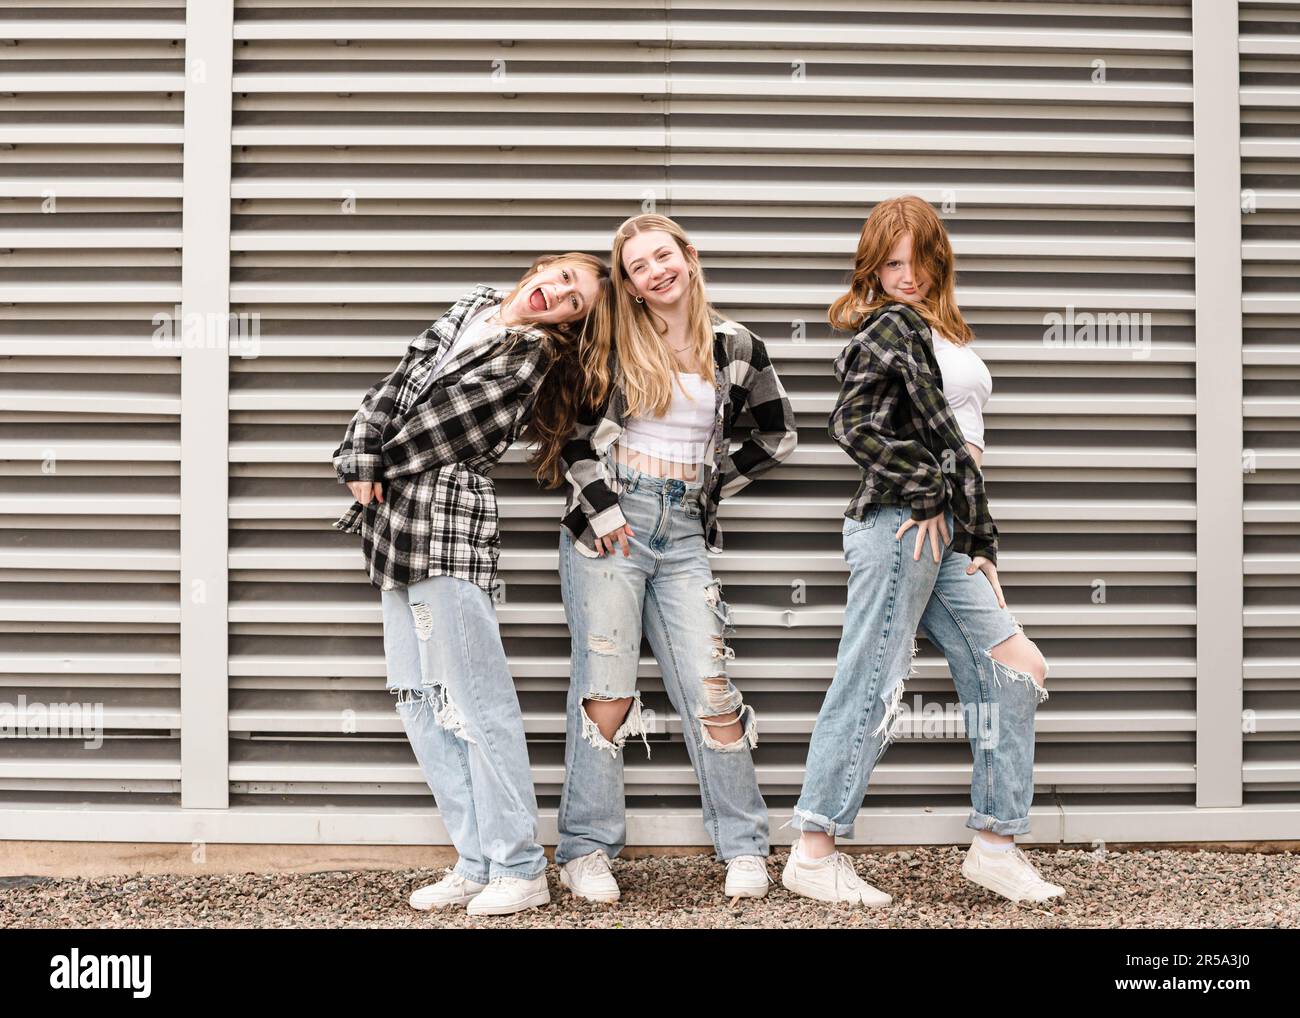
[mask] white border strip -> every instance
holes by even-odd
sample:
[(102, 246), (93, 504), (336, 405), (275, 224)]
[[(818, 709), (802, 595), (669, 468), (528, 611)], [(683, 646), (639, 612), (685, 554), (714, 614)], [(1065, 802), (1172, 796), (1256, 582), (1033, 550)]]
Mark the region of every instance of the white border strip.
[(233, 0), (207, 0), (186, 5), (186, 83), (184, 121), (182, 280), (182, 325), (203, 321), (202, 344), (183, 344), (181, 351), (180, 532), (181, 802), (186, 808), (222, 808), (228, 804), (227, 685), (227, 566), (229, 303)]
[(1211, 0), (1193, 0), (1193, 28), (1196, 332), (1197, 552), (1197, 806), (1240, 806), (1243, 800), (1243, 621), (1244, 543), (1241, 192), (1237, 4)]

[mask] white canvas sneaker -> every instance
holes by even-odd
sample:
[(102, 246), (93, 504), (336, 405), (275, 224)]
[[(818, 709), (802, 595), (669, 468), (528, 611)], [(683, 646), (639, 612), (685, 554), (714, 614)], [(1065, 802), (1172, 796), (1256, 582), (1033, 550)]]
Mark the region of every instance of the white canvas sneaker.
[(756, 855), (741, 855), (727, 861), (727, 870), (724, 887), (724, 894), (731, 899), (742, 897), (762, 897), (766, 895), (771, 879), (764, 858)]
[(620, 889), (612, 874), (608, 857), (599, 849), (570, 861), (560, 866), (560, 883), (576, 896), (587, 900), (605, 903), (617, 902), (620, 897)]
[(875, 907), (883, 907), (892, 904), (892, 897), (861, 879), (857, 874), (849, 857), (838, 851), (826, 857), (811, 862), (800, 858), (797, 841), (791, 849), (788, 861), (783, 872), (782, 883), (789, 891), (826, 902), (843, 902)]
[(411, 907), (420, 910), (466, 905), (470, 900), (484, 889), (486, 885), (468, 879), (454, 870), (449, 870), (445, 876), (435, 883), (420, 887), (411, 894), (409, 900)]
[(982, 848), (980, 837), (977, 833), (961, 867), (962, 875), (978, 885), (1018, 903), (1022, 901), (1040, 903), (1054, 897), (1064, 896), (1064, 887), (1045, 881), (1017, 844), (1004, 851), (994, 851)]
[(508, 914), (549, 904), (551, 900), (545, 872), (532, 879), (513, 877), (493, 877), (487, 887), (475, 896), (467, 905), (467, 914), (472, 915), (493, 915)]

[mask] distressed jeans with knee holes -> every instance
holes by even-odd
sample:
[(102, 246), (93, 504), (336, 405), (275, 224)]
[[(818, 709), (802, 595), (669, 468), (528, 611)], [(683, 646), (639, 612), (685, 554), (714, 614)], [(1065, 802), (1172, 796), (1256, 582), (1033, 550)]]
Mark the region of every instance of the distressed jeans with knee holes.
[[(758, 740), (755, 714), (726, 675), (726, 661), (735, 655), (724, 639), (732, 632), (730, 610), (711, 571), (697, 500), (700, 484), (658, 477), (615, 463), (622, 486), (621, 509), (636, 535), (628, 540), (630, 557), (621, 552), (593, 558), (579, 552), (567, 528), (560, 528), (561, 591), (571, 635), (571, 682), (567, 708), (566, 767), (558, 818), (559, 840), (554, 857), (559, 865), (598, 849), (613, 858), (624, 846), (626, 837), (623, 749), (629, 738), (641, 738), (648, 756), (651, 711), (642, 707), (636, 680), (643, 632), (659, 664), (667, 697), (682, 719), (682, 738), (699, 781), (705, 825), (720, 860), (769, 853), (767, 811), (758, 784), (751, 753)], [(610, 742), (587, 714), (583, 701), (631, 698), (626, 716)], [(735, 723), (716, 720), (735, 711), (741, 737), (723, 743), (713, 733)]]
[[(919, 561), (914, 561), (915, 529), (909, 529), (900, 541), (893, 535), (912, 514), (906, 506), (869, 505), (862, 521), (844, 519), (842, 544), (850, 572), (844, 621), (834, 679), (822, 704), (810, 742), (803, 788), (789, 826), (841, 836), (850, 836), (873, 768), (889, 743), (901, 707), (905, 680), (911, 673), (918, 624), (946, 657), (959, 699), (974, 760), (967, 827), (1009, 835), (1028, 833), (1033, 789), (1034, 726), (1037, 707), (1048, 695), (1030, 676), (993, 659), (989, 651), (1021, 630), (1013, 616), (998, 604), (992, 586), (983, 574), (965, 575), (972, 558), (947, 546), (936, 565), (927, 541)], [(950, 535), (954, 522), (949, 511), (946, 515)]]
[(458, 577), (435, 575), (408, 586), (382, 591), (382, 601), (388, 689), (396, 695), (396, 709), (459, 858), (455, 871), (480, 884), (498, 876), (533, 878), (545, 870), (546, 860), (538, 839), (537, 805), (531, 777), (521, 710), (507, 663), (491, 598), (483, 588)]

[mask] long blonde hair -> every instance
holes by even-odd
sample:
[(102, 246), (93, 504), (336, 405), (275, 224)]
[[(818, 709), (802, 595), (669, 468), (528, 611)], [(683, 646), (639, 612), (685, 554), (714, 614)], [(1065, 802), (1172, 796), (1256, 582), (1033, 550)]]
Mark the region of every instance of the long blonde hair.
[(712, 316), (715, 312), (707, 299), (702, 268), (688, 249), (690, 242), (682, 228), (668, 217), (653, 213), (645, 213), (628, 218), (616, 231), (611, 254), (612, 288), (619, 382), (625, 393), (628, 416), (659, 416), (667, 410), (673, 398), (674, 381), (681, 369), (664, 339), (668, 326), (643, 303), (638, 303), (626, 287), (631, 284), (623, 263), (623, 248), (629, 238), (643, 232), (664, 231), (673, 238), (689, 266), (687, 332), (692, 364), (697, 372), (711, 383), (715, 381)]
[[(913, 306), (933, 330), (939, 331), (955, 345), (965, 345), (975, 338), (956, 303), (954, 289), (954, 258), (949, 237), (941, 219), (928, 202), (914, 195), (905, 195), (881, 201), (873, 208), (863, 225), (858, 244), (850, 290), (831, 305), (828, 314), (829, 324), (842, 331), (856, 331), (864, 318), (887, 304), (899, 302)], [(894, 297), (883, 291), (878, 273), (894, 247), (905, 234), (911, 234), (913, 262), (932, 280), (926, 298), (912, 301)]]
[(537, 271), (562, 264), (582, 266), (592, 273), (599, 285), (598, 296), (583, 319), (561, 325), (536, 326), (544, 331), (552, 341), (552, 354), (547, 372), (539, 386), (535, 404), (521, 435), (524, 443), (537, 446), (527, 461), (543, 486), (549, 488), (557, 487), (564, 479), (560, 461), (560, 451), (574, 429), (580, 404), (594, 384), (608, 386), (609, 371), (608, 362), (612, 342), (613, 314), (609, 268), (599, 258), (585, 253), (569, 252), (564, 254), (540, 256), (506, 298), (503, 307), (527, 287)]

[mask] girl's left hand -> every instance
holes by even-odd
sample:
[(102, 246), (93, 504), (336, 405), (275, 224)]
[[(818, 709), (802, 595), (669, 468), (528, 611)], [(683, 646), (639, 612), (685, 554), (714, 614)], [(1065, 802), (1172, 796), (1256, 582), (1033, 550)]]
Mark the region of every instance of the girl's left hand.
[(970, 566), (966, 570), (967, 575), (973, 575), (977, 570), (983, 572), (993, 588), (1000, 607), (1006, 608), (1006, 603), (1000, 585), (996, 566), (987, 559), (981, 556), (972, 557)]

